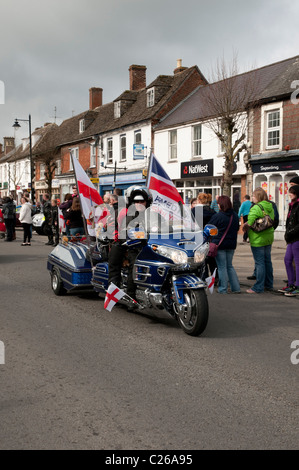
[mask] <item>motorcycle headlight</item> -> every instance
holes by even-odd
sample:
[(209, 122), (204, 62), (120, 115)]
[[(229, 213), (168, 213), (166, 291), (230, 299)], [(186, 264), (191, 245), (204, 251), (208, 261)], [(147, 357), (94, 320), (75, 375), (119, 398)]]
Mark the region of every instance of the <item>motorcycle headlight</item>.
[(167, 247), (160, 245), (153, 245), (152, 248), (155, 252), (164, 257), (171, 259), (175, 264), (179, 265), (183, 265), (188, 263), (188, 256), (186, 252), (181, 250), (178, 250), (173, 248)]
[(209, 244), (207, 243), (205, 243), (199, 247), (194, 253), (194, 262), (196, 263), (200, 263), (204, 262), (209, 250)]

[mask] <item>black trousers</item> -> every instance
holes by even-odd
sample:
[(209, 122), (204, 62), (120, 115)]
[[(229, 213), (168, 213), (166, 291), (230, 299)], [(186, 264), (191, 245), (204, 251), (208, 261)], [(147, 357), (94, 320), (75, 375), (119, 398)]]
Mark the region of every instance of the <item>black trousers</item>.
[(26, 243), (26, 242), (30, 243), (31, 237), (31, 224), (23, 223), (22, 222), (23, 230), (23, 242)]
[[(109, 272), (108, 277), (109, 286), (111, 282), (120, 288), (121, 278), (121, 272), (123, 261), (125, 257), (127, 251), (127, 247), (125, 247), (120, 243), (117, 242), (112, 244), (109, 254), (108, 259)], [(133, 276), (133, 269), (136, 258), (142, 248), (133, 248), (128, 250), (128, 254), (127, 255), (129, 263), (128, 269), (127, 288), (127, 294), (134, 299), (136, 287), (134, 283)]]
[(15, 223), (14, 219), (5, 218), (4, 220), (6, 228), (7, 235), (7, 239), (8, 241), (12, 241), (14, 237)]

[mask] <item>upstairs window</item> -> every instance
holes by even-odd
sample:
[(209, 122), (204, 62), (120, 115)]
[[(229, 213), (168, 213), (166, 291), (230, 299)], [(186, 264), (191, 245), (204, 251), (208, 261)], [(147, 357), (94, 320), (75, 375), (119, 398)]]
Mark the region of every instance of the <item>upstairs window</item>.
[(79, 132), (80, 134), (84, 132), (85, 130), (85, 121), (86, 120), (82, 119), (79, 121)]
[(96, 165), (96, 149), (95, 145), (91, 145), (90, 148), (90, 167), (95, 167)]
[(193, 136), (192, 135), (193, 140), (192, 145), (192, 157), (201, 156), (201, 138), (202, 130), (201, 125), (197, 125), (192, 128)]
[(147, 90), (147, 107), (151, 107), (154, 106), (155, 102), (155, 89), (153, 88), (149, 88), (151, 89)]
[(115, 118), (120, 118), (121, 116), (121, 101), (116, 101), (118, 102), (114, 102), (114, 118), (117, 119)]
[(45, 179), (45, 165), (46, 164), (42, 163), (40, 165), (40, 180)]
[(70, 150), (70, 162), (69, 169), (70, 171), (74, 169), (73, 168), (72, 156), (78, 160), (79, 160), (79, 148), (75, 148)]
[(176, 160), (177, 158), (177, 130), (173, 130), (169, 132), (169, 160)]
[(61, 175), (61, 160), (57, 160), (56, 162), (55, 175), (56, 176)]
[(266, 116), (267, 122), (266, 127), (267, 125), (266, 138), (266, 147), (269, 148), (276, 148), (280, 146), (280, 110), (276, 110), (272, 111), (269, 111)]
[(141, 144), (142, 142), (141, 134), (141, 130), (137, 130), (136, 132), (135, 130), (134, 137), (134, 143), (137, 144)]
[(108, 138), (110, 139), (107, 139), (107, 163), (113, 163), (113, 142), (112, 138)]
[(126, 135), (121, 135), (120, 138), (120, 161), (125, 161), (126, 159)]

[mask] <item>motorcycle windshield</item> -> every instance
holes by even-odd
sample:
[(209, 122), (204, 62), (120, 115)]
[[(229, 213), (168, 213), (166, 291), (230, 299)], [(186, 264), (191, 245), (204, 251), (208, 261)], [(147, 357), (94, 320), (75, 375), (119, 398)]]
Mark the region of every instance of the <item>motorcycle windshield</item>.
[(157, 237), (166, 239), (169, 238), (175, 239), (186, 238), (192, 239), (197, 235), (202, 234), (202, 232), (189, 208), (182, 205), (180, 209), (180, 213), (173, 216), (161, 212), (160, 208), (154, 205), (147, 209), (147, 222), (148, 232), (151, 238)]

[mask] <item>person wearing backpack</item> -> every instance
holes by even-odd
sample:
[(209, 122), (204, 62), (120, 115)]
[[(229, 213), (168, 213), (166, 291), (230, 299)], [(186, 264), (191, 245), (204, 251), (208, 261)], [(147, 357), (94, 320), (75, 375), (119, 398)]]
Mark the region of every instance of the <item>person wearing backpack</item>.
[(252, 199), (254, 204), (251, 208), (248, 217), (248, 222), (243, 227), (243, 231), (248, 229), (249, 238), (252, 252), (255, 264), (256, 281), (252, 288), (246, 290), (246, 292), (250, 294), (262, 293), (264, 290), (271, 291), (273, 290), (273, 269), (271, 257), (271, 251), (274, 238), (274, 230), (273, 226), (262, 231), (257, 232), (251, 229), (251, 227), (257, 219), (263, 218), (265, 212), (273, 221), (274, 219), (274, 209), (272, 204), (269, 200), (266, 192), (261, 188), (255, 188)]
[(6, 228), (7, 237), (6, 237), (5, 241), (9, 242), (13, 241), (14, 237), (15, 227), (16, 213), (16, 209), (15, 205), (13, 201), (10, 197), (6, 197), (4, 200), (3, 211), (2, 209), (4, 221)]

